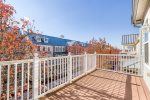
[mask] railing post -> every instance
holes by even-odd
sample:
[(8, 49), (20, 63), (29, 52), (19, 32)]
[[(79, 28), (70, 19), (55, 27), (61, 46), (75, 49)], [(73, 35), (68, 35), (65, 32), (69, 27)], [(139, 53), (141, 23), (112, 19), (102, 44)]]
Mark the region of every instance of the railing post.
[(94, 62), (95, 65), (94, 66), (95, 70), (97, 66), (97, 55), (95, 51), (94, 55), (94, 59), (95, 63)]
[(143, 76), (143, 69), (144, 71), (143, 62), (144, 62), (143, 59), (144, 59), (142, 55), (138, 55), (139, 61), (140, 63), (139, 67), (140, 65), (140, 70), (139, 68), (140, 72), (139, 70), (139, 75)]
[(86, 75), (87, 73), (87, 53), (86, 52), (84, 53), (85, 59), (84, 64), (85, 62), (84, 66), (85, 64), (84, 71)]
[(69, 55), (69, 82), (72, 83), (72, 57), (70, 51), (68, 57)]
[(39, 69), (39, 58), (37, 53), (34, 53), (33, 63), (32, 74), (32, 78), (33, 76), (32, 81), (32, 98), (33, 100), (37, 100), (38, 98), (38, 85), (39, 87), (38, 82), (39, 77), (38, 79), (39, 74), (38, 76), (39, 72), (38, 73)]

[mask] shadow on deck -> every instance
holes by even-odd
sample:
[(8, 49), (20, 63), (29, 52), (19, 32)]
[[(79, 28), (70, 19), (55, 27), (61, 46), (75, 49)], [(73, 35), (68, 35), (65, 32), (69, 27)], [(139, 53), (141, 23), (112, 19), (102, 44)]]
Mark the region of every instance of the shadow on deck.
[(39, 99), (42, 100), (150, 100), (150, 93), (143, 80), (142, 77), (126, 75), (107, 71), (97, 70), (83, 77), (69, 85), (66, 86), (52, 93), (48, 94), (41, 98)]

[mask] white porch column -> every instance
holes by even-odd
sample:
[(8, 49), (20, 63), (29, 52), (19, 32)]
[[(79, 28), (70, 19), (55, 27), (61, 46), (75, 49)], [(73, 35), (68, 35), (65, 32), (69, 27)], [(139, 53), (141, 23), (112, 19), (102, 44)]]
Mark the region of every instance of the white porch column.
[(38, 79), (39, 74), (38, 70), (39, 72), (39, 58), (37, 53), (34, 54), (33, 62), (32, 75), (33, 79), (32, 80), (32, 98), (35, 100), (39, 99), (37, 98), (38, 96), (38, 85), (39, 87), (38, 82), (39, 77)]

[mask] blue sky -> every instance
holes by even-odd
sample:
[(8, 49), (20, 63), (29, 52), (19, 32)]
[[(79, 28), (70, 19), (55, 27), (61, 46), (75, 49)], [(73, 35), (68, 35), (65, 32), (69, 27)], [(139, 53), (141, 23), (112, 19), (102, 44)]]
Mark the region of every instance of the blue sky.
[(37, 30), (39, 30), (44, 33), (42, 34), (49, 35), (59, 37), (62, 33), (65, 37), (65, 38), (82, 41), (84, 42), (89, 40), (94, 37), (98, 39), (100, 37), (105, 37), (108, 42), (115, 46), (119, 46), (121, 43), (121, 36), (124, 34), (129, 34), (138, 33), (138, 29), (133, 27), (131, 24), (132, 4), (132, 0), (7, 0), (7, 3), (9, 3), (14, 6), (17, 12), (16, 16), (19, 18), (23, 18), (25, 16), (35, 20), (35, 25)]

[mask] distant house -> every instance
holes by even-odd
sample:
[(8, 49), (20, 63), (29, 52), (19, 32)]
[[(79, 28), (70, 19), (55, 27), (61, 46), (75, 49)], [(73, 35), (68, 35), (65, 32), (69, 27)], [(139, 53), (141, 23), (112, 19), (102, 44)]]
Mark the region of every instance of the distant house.
[(81, 42), (67, 39), (61, 38), (50, 36), (39, 34), (30, 34), (29, 37), (31, 39), (32, 43), (38, 45), (37, 51), (44, 51), (48, 53), (48, 56), (64, 56), (68, 54), (67, 50), (67, 46), (73, 45), (74, 43), (78, 43), (82, 45), (82, 46), (86, 46), (86, 43)]
[(139, 44), (138, 38), (139, 40), (139, 34), (129, 34), (127, 35), (123, 35), (122, 38), (122, 52), (120, 53), (131, 54), (137, 54), (137, 49), (140, 49), (137, 47), (140, 47), (136, 44)]

